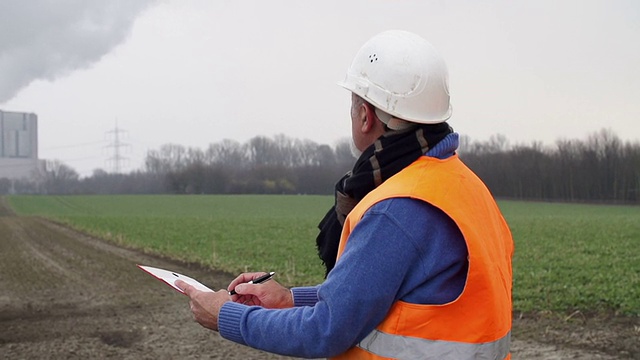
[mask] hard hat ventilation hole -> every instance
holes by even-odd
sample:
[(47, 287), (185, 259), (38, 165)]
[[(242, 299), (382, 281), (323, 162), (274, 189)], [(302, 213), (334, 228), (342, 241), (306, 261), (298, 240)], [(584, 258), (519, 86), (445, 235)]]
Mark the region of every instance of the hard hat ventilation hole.
[(369, 55), (369, 57), (370, 63), (374, 63), (373, 62), (378, 60), (377, 55), (378, 54), (373, 54)]

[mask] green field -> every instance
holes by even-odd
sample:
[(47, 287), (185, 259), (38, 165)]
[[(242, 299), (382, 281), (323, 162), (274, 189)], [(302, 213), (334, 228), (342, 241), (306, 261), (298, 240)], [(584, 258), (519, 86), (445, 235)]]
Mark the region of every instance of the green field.
[[(266, 195), (208, 196), (15, 196), (7, 197), (10, 204), (18, 214), (50, 217), (84, 231), (127, 246), (139, 248), (183, 260), (197, 262), (233, 273), (244, 271), (276, 271), (280, 282), (289, 285), (315, 284), (323, 280), (323, 268), (316, 254), (315, 243), (317, 224), (334, 200), (328, 196), (284, 196)], [(640, 207), (517, 202), (501, 200), (500, 205), (513, 232), (516, 249), (514, 260), (514, 307), (515, 311), (594, 312), (609, 312), (637, 316), (640, 312)]]

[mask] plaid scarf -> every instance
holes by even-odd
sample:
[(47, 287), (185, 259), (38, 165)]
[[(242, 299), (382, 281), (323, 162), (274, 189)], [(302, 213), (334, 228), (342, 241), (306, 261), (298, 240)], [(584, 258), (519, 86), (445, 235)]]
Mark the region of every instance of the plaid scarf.
[(388, 179), (415, 161), (432, 147), (453, 131), (447, 123), (421, 125), (405, 130), (388, 132), (379, 138), (363, 152), (356, 162), (352, 170), (340, 179), (335, 185), (335, 200), (334, 205), (327, 213), (318, 225), (320, 232), (316, 240), (318, 254), (326, 268), (325, 278), (335, 265), (342, 228), (346, 217), (359, 201), (371, 191)]

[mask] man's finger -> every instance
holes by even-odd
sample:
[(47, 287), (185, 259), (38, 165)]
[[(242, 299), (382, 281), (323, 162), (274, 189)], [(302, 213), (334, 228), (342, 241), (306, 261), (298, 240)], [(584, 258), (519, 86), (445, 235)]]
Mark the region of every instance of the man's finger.
[(192, 286), (181, 280), (176, 280), (174, 283), (175, 285), (187, 295), (190, 296), (190, 294), (195, 288)]
[(249, 295), (258, 296), (263, 295), (265, 291), (264, 287), (260, 284), (252, 284), (244, 283), (246, 284), (241, 284), (237, 286), (236, 287), (236, 291), (238, 294), (245, 295)]

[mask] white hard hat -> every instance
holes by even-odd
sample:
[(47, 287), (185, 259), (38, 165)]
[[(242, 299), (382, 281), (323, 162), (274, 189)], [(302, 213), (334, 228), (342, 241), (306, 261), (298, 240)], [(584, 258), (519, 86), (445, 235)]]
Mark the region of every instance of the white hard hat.
[(369, 102), (377, 108), (397, 118), (417, 123), (431, 124), (443, 122), (450, 118), (452, 110), (450, 100), (448, 84), (448, 72), (444, 61), (431, 44), (418, 35), (406, 31), (391, 30), (380, 33), (369, 40), (360, 48), (348, 70), (344, 81), (338, 84)]

